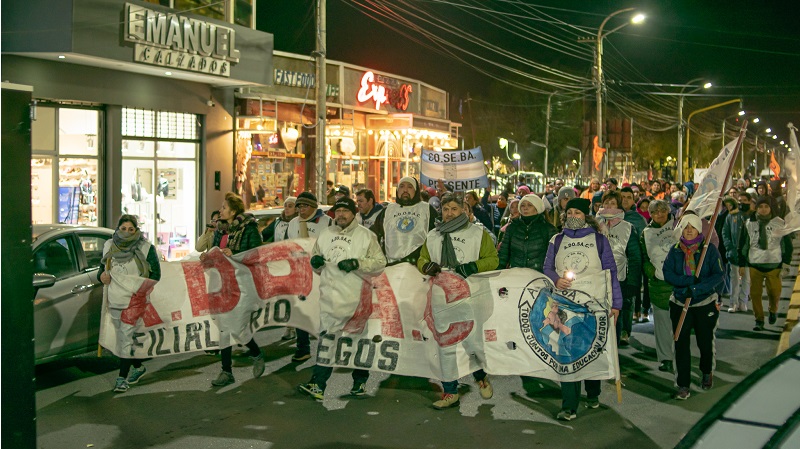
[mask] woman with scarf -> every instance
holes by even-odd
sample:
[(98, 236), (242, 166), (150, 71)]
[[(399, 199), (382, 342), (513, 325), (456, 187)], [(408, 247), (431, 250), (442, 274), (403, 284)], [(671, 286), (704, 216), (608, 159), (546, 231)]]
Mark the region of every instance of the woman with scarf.
[(652, 198), (648, 197), (642, 197), (637, 204), (636, 212), (640, 214), (644, 218), (647, 223), (651, 223), (651, 214), (649, 211), (649, 206), (653, 200)]
[(641, 288), (641, 250), (638, 232), (631, 223), (624, 221), (625, 211), (621, 209), (622, 199), (621, 194), (617, 191), (608, 191), (603, 195), (602, 208), (598, 210), (596, 218), (598, 222), (605, 225), (608, 230), (606, 235), (611, 245), (617, 269), (617, 276), (621, 288), (623, 300), (619, 323), (616, 329), (619, 346), (628, 346), (632, 329), (635, 301)]
[[(579, 273), (583, 276), (593, 275), (609, 269), (612, 288), (611, 309), (609, 315), (616, 321), (619, 311), (622, 306), (622, 295), (617, 277), (617, 269), (612, 248), (606, 236), (602, 234), (600, 225), (590, 214), (590, 201), (583, 198), (573, 198), (565, 205), (566, 213), (563, 231), (550, 240), (545, 260), (543, 273), (549, 277), (558, 289), (562, 290), (571, 288), (571, 281), (567, 273)], [(582, 383), (578, 382), (561, 382), (562, 400), (562, 409), (556, 417), (560, 420), (569, 421), (576, 418)], [(599, 396), (601, 388), (601, 380), (586, 380), (584, 383), (587, 395), (586, 407), (595, 409), (599, 407)], [(581, 266), (574, 266), (578, 262)]]
[(545, 220), (544, 214), (545, 208), (543, 199), (534, 194), (530, 194), (523, 197), (519, 202), (520, 218), (509, 223), (501, 241), (498, 252), (499, 260), (499, 269), (522, 267), (542, 271), (549, 241), (557, 232), (554, 226)]
[[(262, 244), (261, 238), (255, 218), (250, 214), (245, 214), (245, 208), (243, 200), (233, 192), (229, 192), (225, 196), (220, 212), (212, 246), (219, 248), (225, 256), (230, 257), (235, 254), (255, 248)], [(222, 369), (218, 377), (210, 383), (214, 386), (224, 386), (234, 383), (235, 379), (232, 373), (232, 346), (221, 349)], [(265, 361), (260, 349), (252, 337), (246, 345), (249, 350), (249, 354), (253, 363), (253, 375), (256, 379), (261, 376), (265, 369)], [(207, 258), (207, 252), (200, 255), (201, 262)]]
[[(118, 221), (118, 225), (112, 238), (105, 243), (98, 276), (100, 281), (105, 285), (109, 285), (113, 276), (120, 274), (143, 277), (157, 281), (160, 280), (161, 274), (159, 258), (154, 246), (144, 239), (139, 228), (137, 216), (132, 215), (122, 215)], [(115, 383), (114, 392), (126, 392), (130, 385), (137, 384), (146, 371), (141, 359), (129, 358), (121, 358), (119, 373)], [(109, 308), (109, 312), (114, 320), (119, 320), (121, 310)]]
[(519, 205), (520, 199), (515, 198), (510, 201), (504, 215), (501, 219), (500, 227), (500, 231), (498, 236), (498, 240), (502, 242), (504, 235), (509, 225), (512, 221), (520, 217), (519, 209)]
[(691, 360), (690, 335), (694, 332), (700, 354), (701, 388), (708, 391), (713, 385), (713, 374), (715, 347), (715, 333), (718, 322), (721, 299), (718, 292), (722, 286), (724, 273), (721, 258), (717, 247), (709, 242), (702, 267), (698, 274), (698, 265), (705, 245), (702, 220), (690, 210), (682, 216), (674, 234), (678, 241), (670, 250), (663, 265), (664, 280), (673, 287), (669, 306), (673, 332), (676, 331), (686, 300), (691, 299), (679, 336), (674, 346), (678, 390), (675, 399), (684, 400), (690, 398), (691, 370)]
[(764, 316), (762, 294), (762, 284), (765, 283), (769, 302), (769, 324), (775, 324), (777, 319), (777, 311), (781, 290), (781, 277), (789, 274), (793, 245), (791, 241), (791, 233), (782, 237), (777, 233), (785, 227), (784, 220), (773, 213), (771, 199), (763, 196), (756, 201), (755, 214), (746, 221), (740, 235), (739, 244), (740, 277), (744, 276), (745, 269), (749, 269), (750, 279), (750, 297), (756, 323), (754, 330), (759, 331), (764, 330)]
[(278, 242), (287, 238), (287, 232), (290, 221), (298, 215), (296, 207), (296, 197), (291, 196), (284, 199), (284, 208), (280, 216), (275, 220), (266, 228), (262, 232), (261, 236), (264, 243)]
[[(468, 218), (464, 212), (464, 201), (454, 194), (445, 194), (442, 198), (442, 222), (429, 232), (417, 263), (417, 267), (423, 274), (433, 277), (441, 273), (443, 269), (452, 271), (465, 279), (476, 273), (494, 270), (499, 266), (497, 252), (487, 231), (469, 223)], [(435, 409), (444, 409), (459, 404), (458, 381), (442, 381), (443, 391), (441, 399), (432, 403)], [(480, 369), (472, 374), (478, 384), (481, 397), (487, 400), (493, 396), (493, 390), (485, 372)]]

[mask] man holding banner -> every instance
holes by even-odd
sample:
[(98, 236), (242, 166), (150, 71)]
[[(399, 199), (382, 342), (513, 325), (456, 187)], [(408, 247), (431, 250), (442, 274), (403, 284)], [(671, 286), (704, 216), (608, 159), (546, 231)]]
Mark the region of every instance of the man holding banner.
[(380, 212), (371, 229), (377, 237), (384, 251), (389, 265), (405, 262), (416, 264), (428, 231), (434, 228), (437, 211), (427, 203), (421, 200), (419, 183), (412, 177), (402, 177), (397, 187), (395, 203), (390, 203), (385, 209)]
[[(464, 211), (464, 201), (454, 194), (445, 194), (442, 199), (442, 222), (428, 233), (426, 241), (422, 247), (417, 266), (423, 274), (433, 277), (441, 274), (443, 269), (451, 271), (465, 279), (476, 273), (495, 270), (498, 265), (498, 255), (488, 231), (470, 223)], [(441, 399), (433, 403), (434, 408), (443, 409), (455, 406), (459, 403), (458, 381), (442, 381), (443, 391)], [(493, 396), (493, 390), (485, 372), (481, 368), (472, 374), (479, 386), (481, 397), (487, 400)]]
[[(351, 198), (343, 197), (338, 200), (331, 209), (335, 215), (335, 226), (324, 229), (316, 242), (311, 260), (312, 268), (321, 273), (320, 290), (320, 345), (323, 344), (325, 334), (339, 332), (354, 314), (361, 301), (361, 293), (365, 282), (369, 282), (368, 278), (380, 274), (386, 265), (386, 261), (375, 236), (370, 230), (358, 224), (355, 218), (357, 211), (355, 202)], [(318, 400), (322, 400), (327, 383), (333, 371), (333, 367), (320, 365), (319, 361), (314, 367), (312, 377), (309, 383), (298, 385), (299, 390)], [(365, 386), (370, 371), (355, 368), (352, 375), (353, 383), (350, 394), (354, 396), (362, 396), (366, 394)]]

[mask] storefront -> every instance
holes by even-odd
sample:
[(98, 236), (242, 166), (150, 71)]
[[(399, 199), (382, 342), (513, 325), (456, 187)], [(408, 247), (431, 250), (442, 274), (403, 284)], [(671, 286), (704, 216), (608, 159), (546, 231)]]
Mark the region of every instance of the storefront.
[[(393, 200), (396, 185), (403, 176), (418, 176), (419, 158), (422, 149), (458, 148), (460, 125), (448, 120), (448, 96), (446, 92), (417, 81), (405, 79), (352, 65), (327, 61), (326, 158), (327, 179), (338, 185), (348, 186), (354, 192), (361, 188), (369, 188), (382, 200)], [(273, 62), (273, 85), (244, 89), (237, 94), (237, 164), (234, 171), (241, 181), (242, 193), (250, 207), (257, 208), (281, 204), (285, 196), (296, 195), (314, 185), (316, 175), (315, 85), (312, 58), (275, 51)]]
[[(19, 2), (5, 9), (2, 79), (34, 86), (35, 103), (32, 130), (32, 222), (115, 227), (120, 213), (136, 215), (146, 236), (168, 260), (178, 259), (188, 254), (212, 210), (218, 209), (226, 193), (236, 187), (230, 168), (234, 155), (234, 90), (241, 86), (257, 86), (271, 82), (263, 70), (271, 65), (272, 35), (200, 16), (184, 15), (151, 3), (108, 0), (75, 0), (54, 5), (47, 2)], [(36, 16), (36, 23), (24, 20)]]

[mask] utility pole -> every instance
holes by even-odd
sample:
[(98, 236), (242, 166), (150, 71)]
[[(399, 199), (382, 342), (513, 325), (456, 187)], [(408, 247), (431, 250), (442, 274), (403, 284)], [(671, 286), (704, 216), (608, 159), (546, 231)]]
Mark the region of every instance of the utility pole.
[(549, 145), (549, 133), (551, 117), (551, 101), (556, 92), (554, 92), (548, 95), (548, 99), (546, 115), (546, 121), (545, 144), (544, 172), (544, 176), (547, 177), (548, 175), (548, 167)]
[(316, 180), (315, 194), (319, 202), (327, 197), (326, 186), (327, 175), (326, 156), (326, 147), (325, 130), (327, 110), (326, 52), (326, 0), (317, 0), (316, 49), (314, 53), (316, 60), (316, 111), (317, 115), (316, 132)]
[(683, 115), (684, 95), (679, 96), (678, 115), (679, 120), (678, 125), (677, 153), (678, 157), (678, 168), (677, 179), (681, 184), (684, 182), (683, 171), (683, 135), (685, 127), (682, 113)]

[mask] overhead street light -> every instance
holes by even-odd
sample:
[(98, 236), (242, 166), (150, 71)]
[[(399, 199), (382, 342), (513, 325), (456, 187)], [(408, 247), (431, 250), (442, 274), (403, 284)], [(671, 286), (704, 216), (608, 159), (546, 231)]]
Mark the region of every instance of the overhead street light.
[[(703, 112), (714, 109), (731, 104), (736, 103), (742, 103), (742, 99), (739, 98), (720, 103), (696, 110), (689, 114), (687, 119), (686, 134), (686, 156), (688, 161), (690, 146), (689, 148), (690, 136), (690, 122), (692, 117), (697, 114)], [(680, 180), (683, 182), (683, 179)]]
[[(684, 182), (683, 175), (683, 136), (685, 127), (683, 119), (683, 108), (685, 97), (685, 95), (696, 92), (701, 89), (708, 89), (713, 86), (711, 82), (706, 82), (701, 86), (693, 86), (693, 83), (704, 80), (701, 78), (696, 78), (687, 82), (681, 89), (679, 96), (678, 115), (679, 119), (678, 130), (678, 180), (682, 183)], [(686, 93), (685, 91), (687, 87), (694, 87), (694, 89)], [(687, 154), (688, 152), (688, 141), (687, 143)]]

